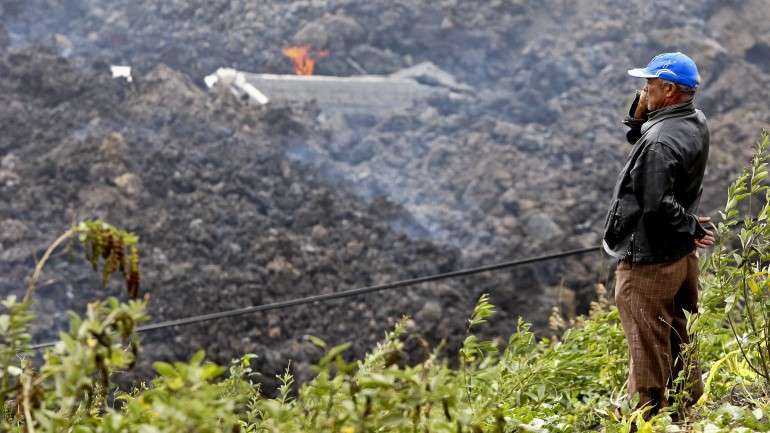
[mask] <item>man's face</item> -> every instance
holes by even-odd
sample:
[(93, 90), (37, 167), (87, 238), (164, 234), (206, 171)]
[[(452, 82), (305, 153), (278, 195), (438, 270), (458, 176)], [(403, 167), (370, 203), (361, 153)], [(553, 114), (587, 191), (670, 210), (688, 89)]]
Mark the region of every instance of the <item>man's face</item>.
[(675, 91), (672, 87), (676, 87), (657, 78), (648, 78), (645, 87), (647, 95), (647, 107), (648, 111), (654, 111), (669, 105)]

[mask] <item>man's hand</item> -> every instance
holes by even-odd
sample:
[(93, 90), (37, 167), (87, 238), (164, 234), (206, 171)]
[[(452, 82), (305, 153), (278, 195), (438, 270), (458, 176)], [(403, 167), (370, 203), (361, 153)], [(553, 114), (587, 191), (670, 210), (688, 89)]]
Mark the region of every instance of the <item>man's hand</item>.
[(642, 120), (646, 119), (648, 111), (647, 106), (647, 95), (646, 88), (642, 88), (639, 92), (639, 98), (634, 115), (634, 118)]
[[(701, 238), (694, 241), (696, 248), (706, 248), (710, 247), (714, 245), (716, 241), (713, 231), (709, 230), (706, 230), (706, 234)], [(704, 217), (698, 216), (698, 222), (702, 224), (710, 223), (711, 219), (710, 217)]]

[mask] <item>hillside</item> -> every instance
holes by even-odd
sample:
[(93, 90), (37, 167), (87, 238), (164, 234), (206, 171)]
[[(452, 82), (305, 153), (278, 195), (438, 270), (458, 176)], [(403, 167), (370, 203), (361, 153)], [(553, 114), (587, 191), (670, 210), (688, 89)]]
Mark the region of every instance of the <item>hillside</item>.
[[(698, 61), (704, 84), (697, 102), (710, 118), (712, 151), (701, 213), (712, 214), (722, 205), (726, 184), (747, 162), (757, 130), (770, 122), (767, 106), (770, 86), (770, 9), (763, 0), (739, 2), (700, 1), (635, 3), (612, 1), (475, 2), (361, 1), (344, 0), (287, 2), (118, 0), (11, 0), (0, 4), (0, 294), (19, 293), (37, 254), (74, 220), (99, 216), (140, 234), (146, 272), (143, 289), (151, 294), (151, 315), (160, 320), (377, 283), (562, 249), (596, 245), (614, 177), (627, 152), (620, 120), (637, 82), (624, 74), (661, 51), (682, 50)], [(611, 283), (608, 260), (593, 255), (337, 304), (290, 310), (147, 335), (146, 350), (161, 359), (179, 359), (202, 347), (220, 362), (247, 351), (260, 353), (259, 369), (270, 377), (293, 358), (303, 372), (321, 353), (302, 335), (315, 334), (333, 343), (352, 341), (359, 357), (403, 314), (415, 315), (432, 344), (447, 337), (456, 348), (474, 299), (487, 290), (501, 313), (488, 333), (505, 339), (522, 315), (544, 332), (551, 305), (562, 302), (565, 311), (587, 311), (596, 282)], [(315, 107), (277, 104), (255, 109), (223, 93), (207, 93), (201, 79), (222, 65), (255, 72), (292, 73), (281, 49), (299, 43), (330, 51), (317, 65), (316, 73), (343, 76), (367, 73), (389, 74), (428, 60), (474, 89), (470, 102), (432, 100), (389, 118), (320, 116)], [(75, 265), (77, 257), (59, 256), (39, 295), (36, 339), (50, 338), (65, 324), (67, 308), (82, 311), (85, 302), (103, 295), (97, 279)], [(135, 70), (133, 83), (109, 78), (110, 64), (130, 64)]]

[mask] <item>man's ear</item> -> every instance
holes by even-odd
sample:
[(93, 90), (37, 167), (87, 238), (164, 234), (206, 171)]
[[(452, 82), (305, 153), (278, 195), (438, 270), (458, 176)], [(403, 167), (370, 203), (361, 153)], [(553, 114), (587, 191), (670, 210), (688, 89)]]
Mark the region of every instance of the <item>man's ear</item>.
[(668, 98), (675, 99), (679, 97), (679, 90), (675, 84), (669, 83), (665, 83), (666, 88), (665, 93), (666, 98)]

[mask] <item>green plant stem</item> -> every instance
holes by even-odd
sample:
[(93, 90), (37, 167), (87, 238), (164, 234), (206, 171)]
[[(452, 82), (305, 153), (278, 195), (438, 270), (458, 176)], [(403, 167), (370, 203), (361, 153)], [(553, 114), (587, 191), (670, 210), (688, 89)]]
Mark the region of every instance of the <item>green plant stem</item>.
[(73, 227), (65, 232), (50, 245), (44, 254), (41, 260), (37, 263), (28, 285), (26, 293), (23, 299), (24, 303), (31, 301), (33, 295), (44, 266), (56, 248), (78, 232), (77, 227)]
[[(746, 259), (742, 264), (742, 289), (744, 294), (744, 298), (746, 302), (745, 308), (749, 319), (749, 324), (754, 334), (758, 336), (757, 328), (752, 308), (754, 301), (751, 297), (747, 287), (746, 274)], [(768, 371), (768, 367), (766, 358), (761, 346), (761, 341), (758, 345), (758, 350), (761, 362), (761, 367), (764, 373), (763, 377), (767, 380), (770, 380), (770, 374)]]
[(743, 357), (752, 371), (759, 376), (764, 378), (767, 380), (768, 378), (758, 371), (751, 362), (751, 361), (744, 349), (740, 341), (740, 337), (735, 328), (732, 320), (727, 313), (726, 317), (737, 344)]
[[(770, 313), (768, 310), (767, 305), (763, 305), (761, 309), (762, 313), (764, 317), (764, 326), (763, 330), (764, 334), (765, 348), (764, 350), (767, 356), (770, 357)], [(766, 300), (770, 293), (766, 288), (765, 290), (765, 294)], [(759, 348), (761, 352), (762, 350), (761, 343), (760, 341)], [(770, 385), (766, 383), (766, 391)]]
[(22, 374), (22, 391), (23, 409), (25, 420), (25, 425), (27, 433), (35, 433), (34, 422), (30, 409), (31, 402), (30, 401), (30, 393), (32, 386), (32, 380), (31, 373), (29, 370), (30, 366), (25, 366), (24, 372)]

